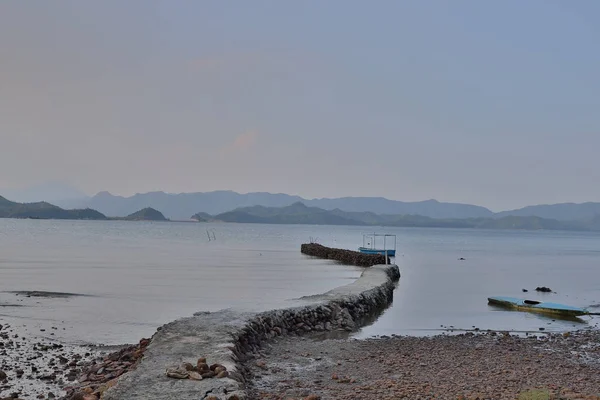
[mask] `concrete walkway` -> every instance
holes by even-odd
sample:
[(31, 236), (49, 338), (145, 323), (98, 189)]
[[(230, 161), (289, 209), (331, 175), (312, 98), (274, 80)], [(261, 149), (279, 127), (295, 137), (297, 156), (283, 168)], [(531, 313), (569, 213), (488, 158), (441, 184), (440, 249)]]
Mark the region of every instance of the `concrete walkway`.
[[(196, 400), (212, 398), (227, 400), (246, 399), (246, 394), (243, 379), (238, 368), (239, 364), (231, 349), (239, 332), (259, 316), (270, 313), (247, 313), (230, 310), (211, 313), (199, 313), (191, 317), (178, 320), (161, 327), (153, 337), (138, 367), (121, 378), (117, 385), (107, 390), (102, 398), (108, 400)], [(331, 304), (332, 301), (358, 301), (376, 304), (369, 296), (374, 296), (381, 287), (397, 280), (399, 276), (398, 268), (394, 265), (383, 265), (367, 268), (358, 280), (348, 285), (337, 288), (320, 295), (304, 297), (294, 302), (294, 306), (285, 310), (304, 310), (308, 307)], [(175, 379), (166, 377), (166, 369), (171, 366), (177, 366), (186, 361), (195, 365), (199, 357), (207, 357), (207, 364), (219, 363), (226, 367), (233, 377), (219, 379), (213, 378), (197, 381), (186, 379)]]

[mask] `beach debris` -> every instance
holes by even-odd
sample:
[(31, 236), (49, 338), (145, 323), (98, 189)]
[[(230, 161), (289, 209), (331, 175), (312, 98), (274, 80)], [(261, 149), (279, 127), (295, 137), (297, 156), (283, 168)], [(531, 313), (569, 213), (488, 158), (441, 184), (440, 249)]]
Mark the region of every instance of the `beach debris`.
[(166, 375), (171, 378), (178, 379), (184, 379), (199, 380), (213, 378), (224, 378), (229, 376), (229, 372), (225, 366), (215, 363), (209, 366), (205, 357), (199, 357), (195, 366), (191, 363), (187, 362), (183, 362), (179, 367), (170, 367), (166, 369)]
[(185, 368), (183, 365), (179, 367), (173, 367), (167, 368), (166, 373), (167, 377), (178, 379), (186, 379), (189, 377), (189, 373)]
[(150, 339), (143, 338), (135, 345), (125, 347), (98, 360), (84, 367), (83, 372), (77, 368), (80, 364), (81, 360), (80, 356), (73, 357), (72, 361), (67, 364), (62, 364), (65, 360), (58, 358), (58, 363), (71, 368), (65, 376), (66, 380), (70, 382), (79, 381), (71, 387), (65, 387), (66, 396), (61, 398), (72, 399), (76, 398), (87, 399), (97, 399), (101, 397), (103, 392), (115, 385), (120, 376), (135, 368), (141, 360), (146, 349), (150, 343)]
[(192, 371), (190, 372), (189, 373), (189, 379), (194, 380), (201, 380), (203, 379), (201, 375), (198, 372)]
[(227, 372), (226, 370), (224, 371), (219, 372), (216, 376), (216, 378), (224, 378), (229, 376), (228, 370)]
[(539, 292), (551, 292), (553, 291), (549, 288), (544, 286), (540, 287), (536, 287), (536, 289), (535, 290)]

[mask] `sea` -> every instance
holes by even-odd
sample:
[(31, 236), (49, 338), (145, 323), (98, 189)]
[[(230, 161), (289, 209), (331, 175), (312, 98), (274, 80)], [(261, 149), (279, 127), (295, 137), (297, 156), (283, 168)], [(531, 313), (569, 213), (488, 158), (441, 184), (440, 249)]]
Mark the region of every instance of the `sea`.
[[(395, 290), (393, 304), (378, 317), (353, 335), (356, 339), (386, 335), (432, 335), (451, 330), (487, 329), (520, 332), (556, 332), (598, 328), (600, 317), (587, 316), (576, 320), (561, 320), (525, 312), (509, 311), (488, 305), (487, 297), (498, 295), (564, 303), (600, 312), (600, 234), (583, 232), (374, 227), (171, 222), (23, 220), (0, 219), (0, 323), (19, 327), (29, 335), (74, 344), (118, 345), (137, 342), (141, 337), (150, 337), (162, 324), (203, 311), (216, 311), (230, 308), (253, 311), (285, 307), (299, 297), (321, 293), (356, 280), (364, 269), (306, 256), (300, 253), (301, 244), (313, 241), (328, 246), (355, 250), (362, 245), (363, 234), (386, 233), (397, 235), (395, 263), (400, 267), (401, 277)], [(552, 288), (552, 293), (535, 292), (540, 285)], [(51, 296), (30, 295), (32, 291), (52, 292)]]

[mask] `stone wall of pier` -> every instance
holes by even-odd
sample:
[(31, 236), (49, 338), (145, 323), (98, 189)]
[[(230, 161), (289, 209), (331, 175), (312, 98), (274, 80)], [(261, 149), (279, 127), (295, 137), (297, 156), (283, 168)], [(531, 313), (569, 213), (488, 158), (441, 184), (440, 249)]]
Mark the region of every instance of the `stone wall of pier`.
[(355, 251), (328, 247), (315, 243), (301, 244), (301, 252), (304, 254), (325, 259), (335, 260), (347, 265), (354, 265), (364, 267), (370, 267), (374, 265), (385, 264), (386, 260), (384, 255), (366, 254)]
[[(250, 374), (244, 363), (266, 343), (273, 338), (288, 335), (300, 335), (313, 332), (354, 331), (370, 316), (380, 313), (391, 304), (396, 283), (400, 277), (397, 265), (376, 265), (364, 270), (359, 279), (348, 285), (337, 288), (323, 294), (298, 299), (293, 307), (257, 313), (248, 313), (226, 310), (213, 313), (199, 313), (195, 316), (175, 321), (160, 328), (153, 338), (139, 365), (123, 377), (116, 385), (105, 392), (101, 399), (112, 400), (128, 399), (133, 400), (152, 398), (187, 400), (235, 400), (248, 399), (246, 384)], [(225, 377), (198, 380), (169, 378), (165, 373), (165, 369), (183, 362), (193, 364), (200, 358), (219, 365), (226, 369)]]

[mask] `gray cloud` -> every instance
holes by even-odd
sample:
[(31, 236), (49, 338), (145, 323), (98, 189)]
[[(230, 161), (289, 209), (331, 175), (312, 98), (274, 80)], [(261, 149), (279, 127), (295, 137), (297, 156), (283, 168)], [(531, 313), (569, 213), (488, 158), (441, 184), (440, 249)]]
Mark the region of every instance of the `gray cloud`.
[(441, 1), (433, 9), (421, 4), (387, 3), (372, 8), (360, 3), (302, 4), (235, 4), (183, 2), (166, 7), (162, 2), (52, 3), (7, 1), (0, 3), (0, 188), (19, 188), (51, 181), (65, 182), (92, 194), (103, 189), (124, 195), (153, 190), (176, 192), (222, 189), (285, 192), (311, 197), (354, 195), (382, 196), (405, 200), (436, 199), (476, 203), (499, 209), (544, 202), (600, 200), (597, 184), (600, 167), (596, 152), (600, 141), (598, 107), (600, 56), (591, 51), (599, 36), (589, 16), (596, 5), (506, 2), (476, 6), (471, 2), (456, 2), (451, 10)]

